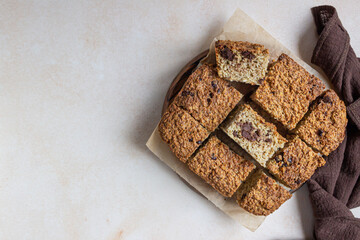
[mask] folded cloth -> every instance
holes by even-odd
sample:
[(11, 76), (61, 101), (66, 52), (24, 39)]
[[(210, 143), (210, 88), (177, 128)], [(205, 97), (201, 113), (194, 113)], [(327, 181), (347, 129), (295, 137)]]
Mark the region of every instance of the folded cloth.
[(313, 207), (315, 218), (314, 234), (316, 239), (344, 239), (348, 240), (353, 239), (360, 239), (360, 219), (354, 217), (349, 208), (359, 207), (360, 203), (360, 90), (360, 59), (358, 59), (350, 45), (350, 38), (347, 32), (342, 25), (339, 19), (335, 8), (331, 6), (320, 6), (311, 9), (313, 14), (318, 33), (320, 34), (319, 39), (313, 53), (312, 62), (322, 68), (333, 84), (335, 90), (344, 101), (347, 107), (347, 112), (349, 120), (344, 141), (341, 144), (338, 149), (331, 153), (326, 159), (327, 163), (324, 167), (320, 168), (308, 182), (308, 186)]

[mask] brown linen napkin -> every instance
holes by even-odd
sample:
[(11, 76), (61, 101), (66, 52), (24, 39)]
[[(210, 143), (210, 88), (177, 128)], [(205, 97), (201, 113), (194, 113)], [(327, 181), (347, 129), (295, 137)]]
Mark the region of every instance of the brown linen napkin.
[(349, 208), (359, 207), (360, 203), (360, 94), (360, 61), (356, 56), (350, 45), (350, 38), (347, 32), (342, 25), (339, 19), (335, 8), (331, 6), (320, 6), (311, 9), (313, 14), (317, 30), (320, 35), (319, 39), (313, 53), (312, 62), (322, 68), (332, 82), (336, 91), (346, 104), (349, 121), (345, 138), (339, 148), (329, 155), (326, 159), (326, 165), (318, 170), (312, 178), (308, 181), (308, 185), (313, 207), (315, 218), (315, 225), (314, 234), (316, 239), (344, 239), (348, 240), (353, 239), (360, 239), (360, 219), (354, 217)]

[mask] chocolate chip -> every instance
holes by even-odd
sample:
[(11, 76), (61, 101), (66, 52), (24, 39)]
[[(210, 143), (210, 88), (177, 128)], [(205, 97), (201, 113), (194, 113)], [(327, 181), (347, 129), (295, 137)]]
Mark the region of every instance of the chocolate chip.
[(272, 143), (272, 139), (270, 138), (266, 138), (268, 139), (263, 140), (268, 143)]
[(220, 93), (221, 89), (219, 88), (218, 87), (217, 93)]
[(252, 142), (253, 141), (255, 141), (255, 139), (253, 135), (248, 131), (244, 129), (242, 129), (241, 132), (242, 136), (246, 139)]
[(278, 154), (274, 159), (278, 164), (281, 160), (280, 161), (280, 156)]
[(321, 137), (323, 135), (324, 131), (320, 129), (317, 131), (317, 135), (319, 135)]
[(282, 167), (287, 167), (288, 166), (287, 163), (284, 162), (282, 165)]
[(291, 157), (290, 157), (286, 160), (290, 163), (292, 163), (292, 161), (293, 161)]
[(234, 137), (238, 137), (238, 132), (237, 131), (233, 131), (233, 135)]
[(217, 83), (214, 81), (212, 81), (211, 84), (214, 89), (218, 88), (217, 87)]
[(260, 85), (264, 82), (264, 78), (260, 79), (259, 78), (258, 82)]
[(226, 46), (224, 46), (222, 50), (220, 52), (221, 57), (222, 57), (231, 61), (233, 60), (235, 56), (233, 52)]
[(200, 140), (195, 143), (200, 144), (203, 142), (201, 141)]
[(244, 51), (241, 53), (244, 58), (248, 58), (250, 61), (254, 59), (255, 57), (255, 55), (249, 51), (245, 50), (247, 51)]
[(252, 131), (254, 129), (251, 122), (246, 122), (242, 125), (242, 129), (245, 131)]
[(216, 160), (217, 159), (214, 154), (214, 153), (211, 155), (211, 159)]
[(193, 142), (193, 138), (191, 138), (190, 137), (189, 142)]
[(210, 98), (207, 98), (207, 101), (210, 105), (211, 99)]
[(202, 79), (203, 78), (199, 77), (199, 81), (202, 81)]
[(184, 96), (185, 96), (189, 95), (189, 91), (184, 90), (181, 95)]
[(212, 97), (213, 99), (213, 95), (214, 96), (212, 92), (211, 91), (209, 95), (211, 99)]
[[(312, 84), (311, 89), (310, 87), (310, 91), (311, 93), (316, 86), (317, 88), (317, 84)], [(309, 81), (309, 83), (310, 83), (310, 82)]]
[(185, 91), (182, 91), (181, 95), (184, 96), (191, 95), (189, 96), (194, 96), (194, 93), (189, 91), (183, 90)]
[(244, 123), (238, 122), (237, 125), (241, 127), (241, 133), (243, 137), (250, 141), (258, 141), (260, 137), (260, 131), (258, 130), (257, 129), (254, 133), (253, 130), (255, 129), (252, 124), (251, 122), (246, 122)]
[(328, 103), (332, 103), (331, 98), (328, 96), (324, 96), (322, 100), (323, 102)]
[(253, 135), (253, 137), (257, 142), (260, 138), (260, 131), (258, 130), (257, 129)]

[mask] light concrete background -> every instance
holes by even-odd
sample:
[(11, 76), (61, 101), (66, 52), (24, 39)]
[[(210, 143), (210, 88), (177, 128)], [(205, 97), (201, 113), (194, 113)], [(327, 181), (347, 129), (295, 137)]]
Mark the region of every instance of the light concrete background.
[[(238, 6), (292, 51), (309, 63), (317, 37), (310, 10), (314, 6), (326, 3), (336, 6), (344, 25), (351, 35), (356, 54), (360, 55), (359, 13), (360, 5), (358, 1), (288, 1), (238, 1), (191, 1), (187, 0), (175, 1), (40, 1), (1, 1), (0, 8), (0, 239), (103, 239), (107, 240), (134, 239), (301, 239), (312, 237), (313, 218), (307, 188), (303, 187), (294, 197), (268, 218), (256, 232), (252, 233), (229, 218), (210, 203), (187, 187), (175, 174), (146, 149), (145, 143), (159, 119), (162, 103), (167, 89), (172, 79), (185, 63), (198, 53), (207, 48), (213, 36), (220, 32), (222, 26)], [(359, 217), (360, 208), (353, 211)]]

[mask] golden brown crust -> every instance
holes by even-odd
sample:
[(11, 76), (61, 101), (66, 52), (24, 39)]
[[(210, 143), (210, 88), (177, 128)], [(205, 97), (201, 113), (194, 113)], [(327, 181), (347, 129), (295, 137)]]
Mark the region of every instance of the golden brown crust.
[(317, 102), (311, 107), (307, 116), (300, 122), (296, 132), (302, 139), (316, 150), (327, 156), (338, 147), (345, 137), (345, 132), (347, 123), (346, 112), (346, 108), (344, 102), (340, 100), (336, 93), (332, 90), (327, 90)]
[(241, 184), (241, 182), (245, 180), (251, 171), (255, 168), (254, 164), (235, 153), (226, 145), (220, 141), (217, 137), (213, 136), (209, 140), (196, 154), (192, 159), (189, 159), (187, 163), (190, 169), (204, 180), (225, 197), (231, 197)]
[(300, 138), (296, 137), (288, 143), (288, 145), (277, 154), (272, 159), (267, 162), (267, 167), (272, 175), (273, 174), (281, 183), (292, 189), (296, 189), (299, 187), (312, 176), (317, 168), (322, 166), (326, 163), (324, 159), (316, 153), (301, 140)]
[(269, 61), (269, 51), (263, 45), (246, 42), (238, 41), (223, 40), (219, 40), (215, 42), (215, 53), (217, 66), (217, 70), (220, 77), (232, 81), (237, 81), (246, 83), (254, 85), (259, 85), (264, 77), (266, 72)]
[(158, 129), (162, 140), (168, 144), (170, 148), (174, 153), (182, 162), (186, 162), (187, 160), (195, 151), (207, 137), (210, 133), (203, 127), (194, 119), (186, 112), (173, 104), (171, 104), (168, 109), (164, 114), (159, 124)]
[[(232, 50), (244, 51), (248, 51), (255, 55), (262, 54), (269, 54), (269, 50), (264, 47), (264, 46), (260, 44), (252, 43), (245, 41), (239, 41), (223, 40), (219, 40), (215, 42), (215, 48), (217, 48), (219, 50), (223, 50), (225, 46), (231, 49)], [(217, 53), (220, 54), (220, 52)]]
[(282, 54), (275, 63), (271, 64), (271, 65), (263, 83), (251, 97), (256, 102), (274, 118), (283, 124), (287, 129), (291, 130), (295, 128), (297, 123), (300, 121), (308, 110), (310, 103), (324, 90), (325, 86), (322, 81), (313, 75), (311, 75), (302, 67), (291, 58), (285, 54)]
[(282, 187), (273, 179), (264, 174), (262, 170), (258, 170), (248, 178), (245, 183), (240, 186), (239, 190), (236, 195), (237, 201), (240, 207), (244, 208), (247, 211), (255, 215), (262, 215), (266, 216), (272, 213), (276, 210), (286, 201), (291, 198), (292, 195)]
[(232, 87), (224, 80), (218, 77), (214, 68), (208, 64), (204, 64), (194, 71), (190, 76), (181, 90), (175, 98), (174, 103), (178, 106), (186, 110), (193, 117), (203, 125), (208, 131), (214, 131), (218, 126), (226, 117), (241, 99), (242, 95), (236, 89)]

